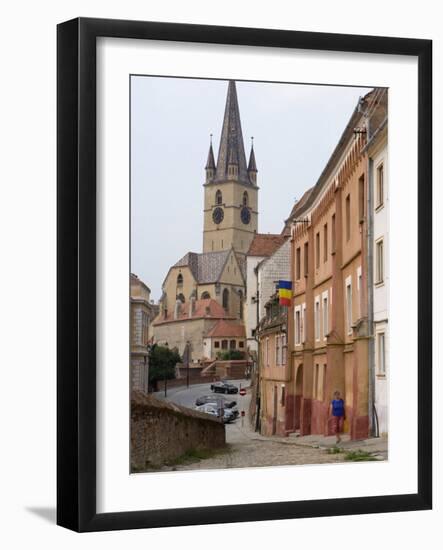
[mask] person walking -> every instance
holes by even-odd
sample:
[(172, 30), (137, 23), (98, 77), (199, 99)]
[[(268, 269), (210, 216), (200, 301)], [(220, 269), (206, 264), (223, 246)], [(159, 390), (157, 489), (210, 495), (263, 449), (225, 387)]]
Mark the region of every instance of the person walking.
[(340, 435), (343, 431), (343, 427), (345, 416), (345, 408), (344, 401), (341, 397), (340, 391), (336, 390), (333, 395), (333, 399), (330, 404), (329, 416), (333, 418), (333, 429), (336, 436), (336, 444), (340, 443), (341, 439)]

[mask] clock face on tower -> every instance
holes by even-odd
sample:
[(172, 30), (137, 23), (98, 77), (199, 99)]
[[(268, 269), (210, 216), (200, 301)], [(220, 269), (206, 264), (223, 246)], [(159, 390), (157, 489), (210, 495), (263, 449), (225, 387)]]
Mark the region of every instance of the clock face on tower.
[(251, 216), (250, 213), (249, 209), (247, 207), (243, 207), (241, 211), (241, 219), (244, 224), (249, 224)]
[(212, 216), (214, 223), (219, 224), (223, 221), (224, 216), (224, 212), (222, 208), (220, 207), (216, 207), (213, 212)]

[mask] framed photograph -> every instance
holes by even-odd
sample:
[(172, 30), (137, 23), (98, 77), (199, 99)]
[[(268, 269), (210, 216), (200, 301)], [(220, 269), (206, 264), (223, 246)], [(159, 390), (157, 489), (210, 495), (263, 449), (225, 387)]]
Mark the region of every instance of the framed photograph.
[(58, 398), (58, 524), (78, 532), (418, 510), (432, 508), (432, 145), (432, 44), (431, 40), (80, 18), (58, 25)]

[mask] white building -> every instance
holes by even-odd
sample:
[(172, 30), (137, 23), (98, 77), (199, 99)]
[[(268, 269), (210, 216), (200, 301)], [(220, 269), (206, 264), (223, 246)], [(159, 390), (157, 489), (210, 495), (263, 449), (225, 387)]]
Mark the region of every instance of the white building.
[(373, 289), (373, 357), (375, 392), (375, 407), (378, 430), (380, 435), (388, 433), (388, 420), (389, 326), (388, 320), (389, 316), (388, 306), (389, 302), (389, 208), (388, 155), (387, 102), (387, 90), (381, 90), (376, 109), (370, 115), (367, 126), (368, 131), (369, 179), (370, 190), (372, 195), (373, 227), (373, 243), (372, 247), (373, 265), (372, 285)]
[(274, 234), (256, 234), (247, 253), (246, 260), (246, 297), (244, 305), (244, 314), (246, 333), (246, 345), (250, 352), (258, 352), (258, 344), (255, 336), (255, 332), (260, 318), (259, 313), (258, 290), (258, 279), (257, 266), (264, 260), (273, 254), (285, 241), (285, 236)]

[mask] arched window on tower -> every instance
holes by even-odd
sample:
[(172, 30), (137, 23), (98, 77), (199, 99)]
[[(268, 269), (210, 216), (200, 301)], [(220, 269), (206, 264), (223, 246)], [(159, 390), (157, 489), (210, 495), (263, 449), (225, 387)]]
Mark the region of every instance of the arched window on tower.
[(222, 299), (222, 303), (223, 307), (227, 312), (229, 308), (229, 291), (226, 287), (223, 291)]
[(202, 299), (210, 299), (210, 295), (209, 292), (206, 291), (202, 293), (201, 298)]
[(243, 194), (243, 206), (248, 206), (248, 193), (245, 191)]
[(215, 197), (215, 201), (216, 205), (221, 205), (222, 203), (222, 194), (220, 190), (217, 190), (216, 193)]
[(185, 303), (185, 298), (183, 294), (181, 293), (180, 292), (177, 296), (177, 300), (179, 300), (183, 303)]
[(183, 284), (183, 276), (180, 272), (177, 277), (177, 286), (182, 286)]

